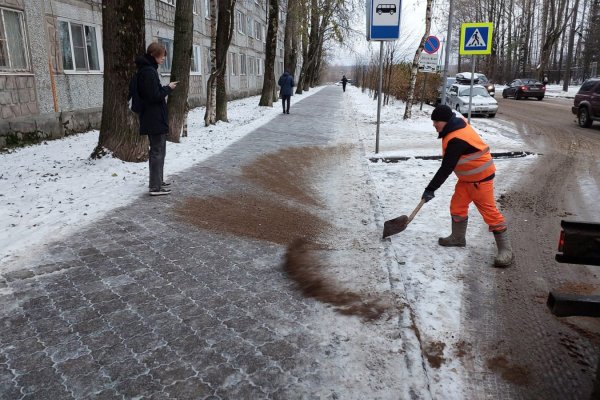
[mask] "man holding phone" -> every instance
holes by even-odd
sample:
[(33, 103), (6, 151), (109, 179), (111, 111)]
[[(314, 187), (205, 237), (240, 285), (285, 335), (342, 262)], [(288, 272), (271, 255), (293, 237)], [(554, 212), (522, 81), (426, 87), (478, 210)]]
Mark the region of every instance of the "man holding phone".
[(151, 196), (157, 196), (170, 194), (169, 183), (164, 182), (163, 177), (164, 163), (166, 152), (166, 138), (169, 131), (167, 104), (165, 99), (176, 87), (178, 82), (171, 82), (167, 85), (162, 86), (158, 72), (158, 66), (162, 64), (166, 57), (166, 47), (154, 41), (148, 47), (145, 55), (137, 57), (136, 62), (138, 69), (138, 93), (143, 105), (142, 110), (139, 114), (141, 135), (148, 135), (149, 141), (149, 187)]

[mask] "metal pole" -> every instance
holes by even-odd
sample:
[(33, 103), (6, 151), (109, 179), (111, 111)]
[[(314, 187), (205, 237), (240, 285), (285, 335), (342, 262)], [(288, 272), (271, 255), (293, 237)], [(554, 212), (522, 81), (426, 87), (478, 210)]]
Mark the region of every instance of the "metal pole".
[(379, 138), (380, 124), (381, 102), (382, 95), (383, 73), (383, 41), (380, 41), (380, 55), (379, 64), (380, 62), (379, 69), (379, 78), (377, 95), (378, 99), (377, 114), (376, 137), (376, 142), (375, 151), (376, 155), (379, 151)]
[(428, 74), (427, 72), (423, 72), (425, 73), (424, 83), (423, 84), (421, 96), (420, 110), (422, 110), (425, 94), (427, 80)]
[(453, 12), (453, 0), (449, 0), (449, 7), (448, 22), (447, 35), (445, 47), (445, 57), (443, 75), (443, 80), (442, 78), (443, 83), (441, 99), (441, 104), (446, 104), (446, 95), (447, 75), (449, 63), (449, 58), (450, 54), (449, 47), (451, 43), (452, 22)]
[(471, 59), (472, 66), (470, 88), (469, 97), (468, 121), (470, 125), (471, 122), (471, 109), (472, 105), (473, 89), (474, 81), (475, 61), (475, 56), (473, 55)]

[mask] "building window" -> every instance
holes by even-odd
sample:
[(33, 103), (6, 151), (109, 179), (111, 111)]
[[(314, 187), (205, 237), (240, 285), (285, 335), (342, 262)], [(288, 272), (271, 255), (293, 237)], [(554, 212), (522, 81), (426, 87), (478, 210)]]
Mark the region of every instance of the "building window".
[(256, 60), (256, 74), (257, 76), (261, 76), (262, 74), (262, 60), (258, 58)]
[(230, 55), (230, 61), (231, 71), (231, 75), (237, 75), (237, 55), (234, 53), (229, 53)]
[(262, 27), (259, 21), (254, 21), (254, 34), (256, 39), (260, 41), (261, 39), (262, 41)]
[(24, 70), (29, 68), (29, 64), (26, 49), (25, 36), (23, 28), (23, 13), (6, 9), (0, 9), (1, 13), (0, 26), (0, 70)]
[(247, 73), (246, 55), (244, 54), (240, 54), (240, 75), (246, 75)]
[(159, 0), (162, 2), (168, 4), (172, 6), (175, 6), (176, 4), (176, 0)]
[(166, 48), (166, 56), (163, 64), (159, 66), (159, 73), (170, 73), (172, 65), (173, 57), (173, 40), (169, 39), (162, 38), (158, 38), (158, 42)]
[(253, 21), (251, 17), (249, 15), (247, 18), (247, 26), (246, 24), (247, 29), (247, 33), (249, 37), (253, 37)]
[(245, 27), (246, 21), (245, 16), (241, 11), (237, 10), (236, 11), (236, 21), (237, 29), (239, 33), (245, 34), (246, 30)]
[(59, 21), (59, 36), (60, 46), (62, 53), (63, 69), (66, 71), (100, 71), (98, 36), (99, 31), (95, 27), (76, 23), (68, 21)]
[(204, 0), (204, 4), (205, 12), (204, 14), (206, 18), (210, 18), (211, 15), (210, 0)]
[(197, 7), (197, 0), (193, 0), (193, 14), (198, 14)]
[(202, 54), (201, 47), (199, 46), (194, 45), (193, 48), (192, 60), (191, 67), (191, 72), (200, 75), (202, 74), (201, 62)]

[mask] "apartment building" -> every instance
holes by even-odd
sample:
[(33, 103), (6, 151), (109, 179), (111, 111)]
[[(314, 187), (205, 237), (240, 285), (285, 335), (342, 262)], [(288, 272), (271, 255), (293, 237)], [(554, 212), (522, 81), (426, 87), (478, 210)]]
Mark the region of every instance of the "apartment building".
[[(102, 0), (0, 0), (0, 148), (15, 141), (61, 137), (72, 132), (79, 132), (100, 126), (103, 85)], [(228, 95), (233, 99), (260, 93), (264, 76), (267, 21), (266, 0), (238, 0), (236, 4), (234, 36), (229, 50), (226, 81)], [(189, 96), (189, 102), (192, 107), (204, 104), (206, 96), (206, 83), (209, 75), (210, 17), (209, 0), (194, 0), (194, 37)], [(168, 49), (167, 61), (158, 70), (164, 82), (168, 82), (172, 63), (175, 9), (175, 0), (145, 0), (146, 42), (159, 41)], [(275, 67), (276, 77), (283, 72), (283, 42), (285, 13), (282, 8)]]

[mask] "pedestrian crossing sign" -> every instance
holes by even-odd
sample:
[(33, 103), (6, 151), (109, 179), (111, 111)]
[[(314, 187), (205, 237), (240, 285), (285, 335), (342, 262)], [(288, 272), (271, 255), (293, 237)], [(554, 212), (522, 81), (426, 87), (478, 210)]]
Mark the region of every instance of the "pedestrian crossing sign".
[(492, 37), (493, 23), (489, 22), (490, 23), (463, 23), (461, 26), (461, 36), (459, 53), (462, 55), (486, 55), (491, 54), (492, 44)]

